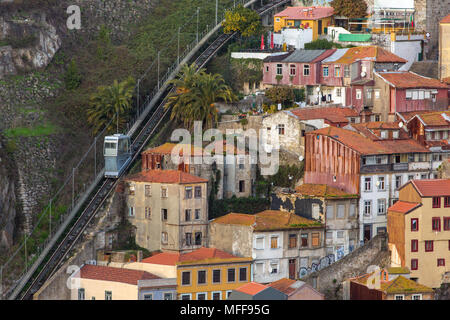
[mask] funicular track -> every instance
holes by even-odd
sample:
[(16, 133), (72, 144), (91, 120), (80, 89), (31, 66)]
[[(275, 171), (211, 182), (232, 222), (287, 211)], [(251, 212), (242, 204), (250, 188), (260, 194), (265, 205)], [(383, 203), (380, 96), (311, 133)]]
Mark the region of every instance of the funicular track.
[[(8, 298), (25, 300), (31, 299), (33, 295), (58, 268), (63, 262), (85, 230), (116, 186), (119, 179), (102, 178), (93, 191), (82, 206), (75, 218), (69, 225), (46, 255), (41, 264), (36, 267), (34, 271), (27, 279), (23, 279)], [(132, 151), (132, 158), (123, 172), (122, 175), (128, 172), (146, 145), (170, 110), (164, 108), (169, 94), (173, 91), (173, 87), (164, 91), (157, 104), (157, 107), (150, 111), (140, 126), (134, 131), (132, 143), (131, 147)], [(209, 61), (228, 41), (234, 37), (236, 33), (231, 34), (220, 34), (195, 60), (198, 70), (206, 65)], [(261, 15), (279, 6), (290, 2), (290, 0), (274, 0), (255, 10)]]

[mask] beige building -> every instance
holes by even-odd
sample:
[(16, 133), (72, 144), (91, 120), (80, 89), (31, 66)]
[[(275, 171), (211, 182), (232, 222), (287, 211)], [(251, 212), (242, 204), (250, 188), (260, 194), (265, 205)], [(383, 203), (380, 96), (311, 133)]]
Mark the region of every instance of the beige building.
[(141, 246), (151, 251), (159, 250), (179, 252), (186, 252), (199, 248), (206, 243), (206, 235), (208, 220), (207, 180), (182, 171), (168, 170), (148, 170), (124, 178), (127, 185), (125, 190), (127, 197), (126, 202), (128, 219), (136, 228), (136, 243)]
[(439, 26), (439, 79), (443, 80), (450, 77), (450, 14), (444, 18), (440, 21)]
[(388, 223), (389, 245), (392, 254), (391, 259), (392, 266), (406, 267), (411, 271), (410, 278), (422, 284), (434, 288), (438, 288), (450, 271), (450, 179), (433, 179), (429, 180), (411, 180), (399, 189), (399, 200), (388, 209)]

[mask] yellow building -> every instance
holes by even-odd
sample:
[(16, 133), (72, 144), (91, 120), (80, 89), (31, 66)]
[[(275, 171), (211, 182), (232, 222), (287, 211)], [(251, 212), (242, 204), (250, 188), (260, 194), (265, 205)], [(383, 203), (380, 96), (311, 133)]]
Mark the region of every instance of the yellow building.
[(439, 79), (443, 80), (450, 77), (450, 14), (444, 18), (440, 21), (439, 28)]
[(327, 28), (332, 25), (334, 9), (330, 7), (288, 7), (274, 16), (274, 32), (279, 32), (284, 28), (294, 28), (313, 29), (313, 41), (318, 39), (320, 35), (327, 33)]
[(231, 291), (236, 288), (251, 281), (252, 274), (251, 269), (252, 258), (238, 257), (214, 248), (204, 248), (204, 247), (191, 252), (183, 254), (164, 252), (145, 259), (141, 262), (156, 265), (163, 265), (167, 270), (176, 271), (177, 275), (177, 288), (178, 298), (182, 300), (226, 300)]
[(432, 179), (430, 180), (411, 180), (399, 189), (399, 200), (388, 209), (388, 223), (389, 245), (392, 254), (391, 259), (392, 266), (408, 267), (411, 271), (410, 276), (422, 284), (434, 288), (440, 287), (444, 279), (450, 275), (450, 179)]

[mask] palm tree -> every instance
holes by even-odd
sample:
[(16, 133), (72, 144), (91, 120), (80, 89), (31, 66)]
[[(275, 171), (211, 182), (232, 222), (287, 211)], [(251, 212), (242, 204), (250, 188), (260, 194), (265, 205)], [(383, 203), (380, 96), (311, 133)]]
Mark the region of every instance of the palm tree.
[(91, 95), (90, 102), (90, 107), (87, 111), (88, 118), (88, 122), (93, 126), (94, 134), (96, 134), (108, 124), (107, 132), (112, 132), (115, 126), (117, 132), (125, 124), (127, 116), (132, 106), (131, 100), (132, 101), (135, 84), (135, 80), (131, 77), (130, 77), (119, 83), (116, 79), (111, 86), (102, 86), (98, 87), (97, 92)]
[(191, 129), (194, 121), (202, 121), (207, 128), (211, 128), (218, 120), (218, 112), (215, 106), (215, 101), (222, 100), (228, 102), (233, 101), (235, 97), (230, 87), (226, 85), (222, 76), (218, 74), (213, 75), (205, 73), (205, 69), (201, 69), (197, 72), (197, 66), (193, 64), (189, 66), (185, 65), (181, 71), (181, 76), (177, 79), (171, 81), (171, 84), (176, 88), (174, 93), (170, 95), (164, 108), (172, 108), (171, 114), (171, 118), (182, 122), (186, 128)]

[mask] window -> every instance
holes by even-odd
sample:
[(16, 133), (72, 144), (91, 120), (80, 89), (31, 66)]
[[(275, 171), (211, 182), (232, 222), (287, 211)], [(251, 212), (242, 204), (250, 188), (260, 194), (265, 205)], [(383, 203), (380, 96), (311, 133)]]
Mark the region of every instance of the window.
[(190, 285), (191, 283), (191, 272), (189, 271), (183, 271), (182, 274), (182, 285)]
[(370, 216), (371, 214), (371, 202), (372, 204), (371, 200), (365, 200), (364, 203), (364, 215), (366, 216)]
[(221, 300), (221, 293), (222, 295), (221, 291), (216, 291), (218, 292), (212, 292), (212, 300)]
[(144, 294), (143, 299), (146, 300), (153, 300), (153, 295), (151, 294)]
[(232, 292), (232, 290), (227, 290), (226, 293), (226, 298), (228, 299), (230, 295)]
[(414, 239), (415, 240), (411, 240), (411, 252), (418, 252), (418, 240)]
[(328, 66), (324, 66), (323, 69), (323, 75), (324, 77), (328, 77), (329, 73)]
[(441, 206), (441, 198), (439, 197), (433, 197), (432, 200), (432, 207), (435, 208), (440, 208)]
[(192, 187), (185, 187), (185, 199), (191, 199), (192, 197)]
[(378, 89), (376, 90), (375, 91), (375, 99), (379, 99), (380, 97), (380, 90)]
[(349, 76), (350, 78), (350, 69), (348, 65), (345, 65), (344, 68), (344, 77), (348, 78)]
[(162, 221), (167, 221), (168, 215), (168, 210), (166, 209), (161, 209), (161, 213)]
[(264, 249), (264, 237), (257, 237), (255, 243), (255, 249)]
[(411, 259), (411, 270), (418, 270), (418, 259)]
[(432, 252), (434, 249), (434, 243), (431, 239), (431, 241), (425, 241), (425, 252)]
[(112, 292), (110, 291), (105, 291), (105, 300), (112, 300)]
[(411, 100), (412, 98), (412, 91), (410, 90), (406, 90), (406, 100)]
[(201, 198), (202, 196), (202, 190), (201, 186), (196, 186), (195, 189), (195, 198)]
[(355, 203), (351, 203), (350, 205), (349, 212), (349, 217), (352, 217), (356, 215), (356, 205)]
[(394, 300), (405, 300), (404, 297), (404, 295), (395, 295), (394, 298)]
[(449, 231), (450, 229), (450, 217), (444, 217), (443, 220), (443, 228), (445, 231)]
[(245, 168), (245, 159), (241, 158), (239, 160), (239, 169), (241, 170)]
[(161, 235), (161, 240), (162, 244), (167, 244), (168, 242), (168, 233), (166, 232), (162, 232)]
[(340, 68), (339, 66), (335, 66), (334, 70), (335, 72), (335, 77), (341, 77)]
[(167, 198), (167, 188), (165, 187), (161, 187), (161, 198)]
[(422, 300), (422, 295), (420, 294), (413, 294), (412, 296), (412, 300)]
[(372, 179), (371, 177), (367, 177), (363, 180), (365, 181), (364, 185), (365, 187), (365, 191), (371, 191), (371, 185)]
[(313, 232), (312, 235), (312, 246), (319, 246), (320, 244), (320, 234), (317, 232)]
[(182, 294), (181, 296), (181, 300), (191, 300), (191, 294)]
[(200, 232), (196, 232), (195, 235), (195, 245), (200, 246), (198, 245), (202, 245), (202, 233)]
[(427, 174), (421, 174), (421, 175), (420, 179), (424, 180), (422, 179), (427, 179)]
[(337, 207), (337, 218), (339, 219), (343, 219), (345, 215), (345, 205), (341, 204), (340, 203)]
[(438, 232), (442, 231), (441, 230), (441, 226), (440, 223), (441, 221), (439, 217), (433, 217), (432, 220), (432, 230)]
[(199, 220), (201, 215), (201, 210), (199, 209), (195, 209), (195, 220)]
[(385, 177), (381, 176), (382, 177), (378, 177), (378, 190), (385, 190)]
[(334, 219), (334, 206), (332, 205), (327, 205), (326, 208), (326, 218), (329, 219)]
[(229, 268), (227, 271), (227, 282), (235, 282), (235, 278), (236, 272), (235, 268)]
[(215, 283), (220, 283), (221, 281), (221, 271), (220, 269), (216, 269), (214, 270), (213, 271), (213, 275), (212, 282)]
[(135, 214), (134, 207), (129, 207), (129, 217), (135, 217)]
[(135, 188), (134, 184), (132, 185), (130, 185), (129, 188), (129, 195), (135, 195)]
[(282, 64), (277, 64), (277, 75), (282, 75)]
[(411, 221), (411, 231), (418, 231), (419, 229), (419, 223), (418, 218), (412, 218)]
[(366, 93), (366, 97), (367, 99), (371, 99), (372, 98), (372, 94), (371, 90), (367, 90)]
[(83, 288), (79, 288), (78, 291), (78, 300), (85, 300), (85, 289)]
[(360, 100), (362, 97), (362, 91), (359, 89), (357, 89), (356, 92), (356, 99)]
[(380, 234), (386, 234), (387, 230), (387, 228), (385, 227), (377, 227), (377, 235)]
[(309, 76), (310, 74), (310, 66), (308, 65), (304, 65), (303, 70), (303, 75), (305, 76)]
[(205, 293), (197, 293), (197, 300), (206, 300), (207, 294)]
[(191, 209), (186, 209), (185, 212), (185, 221), (190, 221), (191, 219)]
[(277, 249), (278, 247), (278, 236), (271, 236), (271, 249)]
[(240, 282), (244, 282), (247, 281), (247, 267), (242, 267), (240, 268), (239, 269), (239, 280)]
[(291, 76), (295, 76), (296, 74), (296, 66), (292, 64), (290, 66), (290, 74)]
[(266, 72), (269, 72), (269, 66), (266, 66)]
[(440, 266), (445, 266), (445, 259), (441, 258), (437, 259), (437, 264), (438, 268)]
[(270, 264), (270, 273), (273, 274), (277, 274), (278, 272), (278, 262), (276, 261), (271, 261)]
[(245, 192), (245, 182), (244, 180), (240, 180), (239, 183), (239, 192)]
[(151, 195), (151, 185), (145, 185), (145, 195), (146, 197), (150, 197)]
[[(336, 88), (336, 95), (337, 97), (341, 97), (342, 95), (342, 89), (340, 88)], [(354, 121), (353, 117), (352, 120)]]
[(402, 176), (395, 176), (395, 185), (396, 189), (399, 189), (401, 187), (402, 183)]
[(386, 199), (378, 199), (378, 215), (385, 215), (386, 213)]
[(277, 126), (278, 134), (280, 135), (284, 135), (285, 131), (285, 125), (283, 124), (278, 124)]
[(191, 246), (192, 244), (192, 233), (185, 233), (185, 240), (186, 246)]
[(408, 181), (411, 180), (415, 179), (414, 178), (414, 175), (408, 175)]
[(336, 236), (339, 240), (340, 239), (344, 238), (344, 231), (338, 231), (336, 232)]
[(151, 208), (149, 207), (145, 207), (145, 217), (146, 219), (150, 219), (151, 217)]
[(206, 270), (201, 270), (197, 271), (197, 283), (200, 284), (206, 284)]
[(301, 243), (302, 247), (308, 247), (308, 234), (301, 234)]
[(295, 234), (289, 234), (289, 241), (288, 248), (296, 248), (297, 246), (297, 235)]

